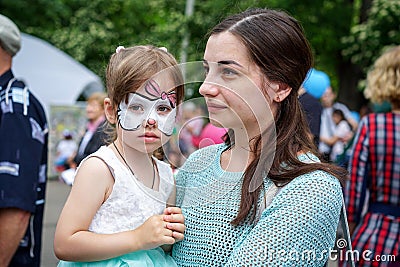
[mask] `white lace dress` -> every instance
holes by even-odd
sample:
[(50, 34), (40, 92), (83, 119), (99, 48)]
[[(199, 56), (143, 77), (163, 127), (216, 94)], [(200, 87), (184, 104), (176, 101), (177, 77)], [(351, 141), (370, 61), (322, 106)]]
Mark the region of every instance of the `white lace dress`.
[[(97, 157), (103, 160), (109, 168), (115, 180), (112, 192), (108, 198), (101, 206), (95, 215), (89, 227), (90, 231), (103, 234), (111, 234), (134, 229), (144, 223), (151, 215), (162, 214), (174, 186), (174, 180), (172, 171), (169, 165), (154, 158), (159, 172), (160, 180), (158, 191), (149, 188), (133, 177), (128, 168), (121, 162), (110, 148), (103, 146), (99, 150), (88, 157)], [(153, 250), (138, 251), (107, 260), (95, 262), (70, 262), (60, 261), (58, 267), (71, 266), (150, 266), (176, 266), (171, 257), (165, 254), (161, 248), (151, 249)]]

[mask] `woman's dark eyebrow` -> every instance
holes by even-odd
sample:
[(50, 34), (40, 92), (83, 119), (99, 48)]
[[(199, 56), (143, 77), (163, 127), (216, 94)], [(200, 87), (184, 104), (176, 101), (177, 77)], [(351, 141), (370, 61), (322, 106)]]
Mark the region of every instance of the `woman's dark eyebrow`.
[[(244, 67), (235, 61), (231, 60), (221, 60), (223, 61), (218, 61), (217, 64), (226, 65), (232, 65), (230, 64), (236, 65), (243, 68)], [(207, 64), (208, 66), (208, 61), (204, 59), (203, 60), (203, 64)]]
[(224, 61), (220, 61), (216, 62), (219, 64), (226, 65), (232, 65), (230, 64), (236, 65), (242, 68), (244, 67), (235, 61), (231, 60), (222, 60)]

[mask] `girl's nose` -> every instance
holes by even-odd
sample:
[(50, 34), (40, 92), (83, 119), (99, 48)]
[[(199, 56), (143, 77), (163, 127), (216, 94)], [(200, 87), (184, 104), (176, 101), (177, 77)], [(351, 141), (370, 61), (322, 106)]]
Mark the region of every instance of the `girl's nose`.
[(148, 119), (143, 121), (144, 123), (144, 127), (155, 127), (157, 126), (157, 122), (156, 120), (152, 118), (148, 118)]

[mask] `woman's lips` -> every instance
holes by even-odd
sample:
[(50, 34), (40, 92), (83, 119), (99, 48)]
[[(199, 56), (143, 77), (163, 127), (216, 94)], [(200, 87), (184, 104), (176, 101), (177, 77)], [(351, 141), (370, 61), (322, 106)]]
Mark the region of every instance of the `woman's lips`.
[(214, 113), (225, 109), (227, 108), (227, 106), (219, 104), (213, 103), (207, 103), (207, 108), (210, 113)]

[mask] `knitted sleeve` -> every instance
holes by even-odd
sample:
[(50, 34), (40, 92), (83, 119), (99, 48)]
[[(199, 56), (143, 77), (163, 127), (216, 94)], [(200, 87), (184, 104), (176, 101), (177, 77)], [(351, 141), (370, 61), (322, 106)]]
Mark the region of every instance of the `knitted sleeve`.
[(367, 176), (368, 170), (367, 170), (369, 159), (369, 149), (370, 145), (369, 141), (370, 137), (369, 137), (371, 130), (368, 126), (368, 116), (366, 116), (361, 121), (354, 139), (352, 151), (349, 164), (350, 181), (347, 182), (345, 194), (348, 217), (348, 221), (354, 223), (358, 223), (360, 219), (365, 199), (367, 187)]
[(243, 240), (237, 245), (226, 266), (266, 266), (270, 267), (295, 266), (324, 266), (328, 258), (329, 249), (333, 247), (342, 204), (342, 192), (340, 184), (337, 179), (320, 170), (309, 174), (298, 177), (285, 187), (273, 200), (270, 206), (265, 209), (255, 227), (243, 234)]

